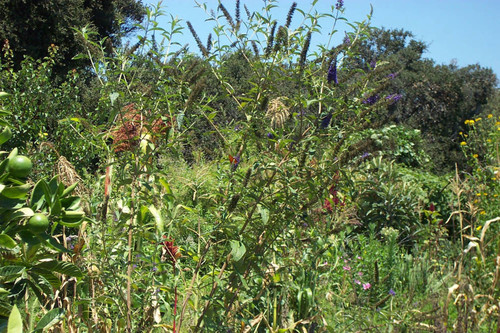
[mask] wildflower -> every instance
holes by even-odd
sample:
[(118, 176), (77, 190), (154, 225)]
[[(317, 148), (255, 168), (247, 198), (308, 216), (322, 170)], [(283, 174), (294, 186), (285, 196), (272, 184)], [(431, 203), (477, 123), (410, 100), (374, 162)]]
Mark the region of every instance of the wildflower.
[(429, 211), (434, 212), (435, 211), (435, 207), (433, 203), (431, 203), (429, 207)]
[(372, 96), (371, 96), (364, 100), (363, 103), (366, 104), (371, 105), (375, 104), (378, 100), (379, 99), (379, 95), (377, 94)]
[(359, 285), (362, 283), (359, 281), (360, 280), (355, 279), (354, 282)]
[(367, 158), (371, 155), (369, 152), (365, 152), (361, 157), (362, 161), (363, 160)]
[(461, 142), (460, 143), (461, 146), (465, 146), (467, 143), (463, 141)]
[(492, 114), (488, 114), (487, 118), (492, 118), (494, 116)]
[(181, 257), (181, 253), (179, 252), (179, 248), (180, 247), (174, 246), (174, 240), (170, 240), (172, 241), (164, 241), (163, 244), (162, 254), (165, 259), (171, 261), (174, 265), (176, 261), (176, 260)]
[(287, 28), (289, 28), (291, 23), (292, 18), (295, 10), (297, 6), (297, 3), (295, 2), (293, 2), (291, 7), (288, 13), (285, 26)]
[(331, 204), (329, 200), (327, 199), (325, 199), (323, 207), (328, 213), (333, 213), (333, 209)]
[(342, 267), (344, 268), (343, 269), (347, 271), (350, 271), (351, 269), (351, 267), (347, 265)]
[(391, 73), (386, 77), (392, 80), (393, 79), (397, 76), (397, 73)]
[(337, 0), (337, 2), (335, 6), (335, 7), (337, 10), (341, 10), (343, 8), (344, 4), (344, 0)]
[(475, 119), (475, 122), (478, 122), (482, 120), (482, 119), (483, 118), (479, 117)]
[(396, 295), (395, 291), (391, 288), (389, 291), (389, 295), (394, 296)]
[(369, 65), (370, 65), (370, 67), (372, 70), (376, 68), (376, 60), (372, 60)]
[(370, 283), (366, 283), (362, 285), (364, 290), (367, 290), (371, 288), (371, 284)]
[(401, 94), (397, 94), (396, 93), (386, 96), (386, 99), (389, 101), (393, 103), (399, 101), (401, 99), (402, 95)]
[(231, 155), (228, 156), (231, 164), (231, 170), (234, 171), (236, 170), (240, 162), (240, 156), (238, 155), (234, 156), (234, 157)]
[(478, 158), (478, 154), (473, 154), (473, 158)]
[(334, 84), (338, 84), (337, 73), (337, 60), (335, 59), (330, 65), (327, 75), (327, 79), (328, 83), (334, 82)]
[(320, 128), (324, 129), (328, 127), (332, 118), (332, 113), (331, 113), (327, 115), (321, 120)]
[(363, 276), (363, 272), (358, 272), (358, 274), (360, 277)]
[(351, 44), (351, 40), (349, 36), (348, 36), (346, 32), (344, 39), (343, 40), (343, 44), (347, 46), (349, 46)]
[(269, 132), (265, 135), (270, 139), (274, 139), (274, 135), (271, 133)]

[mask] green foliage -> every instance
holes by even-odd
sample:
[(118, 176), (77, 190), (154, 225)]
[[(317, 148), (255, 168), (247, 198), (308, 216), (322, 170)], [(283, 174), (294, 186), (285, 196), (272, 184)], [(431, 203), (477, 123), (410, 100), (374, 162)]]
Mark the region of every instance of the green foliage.
[[(231, 331), (278, 332), (378, 330), (396, 331), (488, 329), (497, 318), (498, 294), (495, 283), (498, 218), (497, 192), (498, 140), (497, 108), (493, 99), (487, 113), (463, 123), (461, 111), (483, 104), (491, 77), (483, 69), (442, 68), (420, 58), (426, 45), (411, 40), (409, 32), (371, 29), (368, 20), (346, 25), (348, 40), (335, 46), (335, 38), (344, 21), (342, 5), (328, 13), (305, 11), (294, 4), (283, 23), (273, 17), (277, 1), (267, 1), (261, 11), (244, 15), (237, 0), (235, 16), (220, 3), (216, 12), (200, 4), (213, 26), (206, 45), (190, 23), (188, 27), (201, 52), (195, 56), (175, 41), (183, 27), (174, 16), (166, 30), (157, 25), (161, 7), (148, 8), (137, 45), (117, 47), (112, 55), (93, 29), (74, 29), (86, 50), (79, 57), (90, 64), (94, 79), (81, 81), (75, 73), (55, 85), (49, 78), (53, 60), (26, 61), (18, 72), (5, 65), (2, 74), (14, 102), (4, 99), (3, 106), (13, 112), (28, 110), (26, 120), (0, 130), (0, 143), (12, 137), (27, 151), (46, 146), (46, 138), (59, 138), (50, 146), (81, 169), (96, 173), (84, 175), (84, 188), (62, 185), (55, 177), (42, 178), (34, 186), (14, 177), (0, 163), (5, 227), (0, 235), (2, 266), (0, 270), (0, 308), (5, 325), (13, 303), (27, 311), (22, 313), (25, 328), (38, 331), (55, 324), (59, 330), (139, 331), (160, 330), (207, 332)], [(440, 130), (435, 135), (418, 126), (407, 100), (424, 69), (432, 80), (447, 76), (453, 84), (442, 91), (458, 98), (443, 102), (443, 114), (428, 126)], [(426, 153), (427, 140), (454, 134), (445, 126), (462, 130), (469, 173), (437, 175), (431, 171), (441, 162)], [(34, 213), (43, 213), (50, 222), (48, 230), (30, 232), (25, 226)], [(311, 40), (328, 26), (333, 37), (328, 44), (309, 51)], [(50, 166), (37, 163), (42, 156), (29, 155), (36, 167), (31, 175), (51, 173)], [(429, 111), (437, 100), (434, 91), (416, 85), (415, 92), (429, 97)], [(72, 192), (85, 193), (87, 220), (79, 206), (84, 204)], [(46, 119), (35, 118), (43, 110)], [(457, 97), (450, 90), (465, 92)], [(57, 303), (62, 294), (66, 303)]]
[[(7, 323), (7, 332), (22, 332), (23, 321), (16, 305), (29, 304), (29, 296), (34, 297), (39, 304), (55, 304), (58, 298), (57, 294), (64, 288), (60, 276), (83, 278), (83, 272), (73, 263), (59, 259), (60, 255), (71, 253), (65, 246), (66, 227), (77, 227), (83, 222), (84, 214), (79, 208), (80, 198), (70, 196), (73, 189), (67, 189), (55, 177), (49, 182), (42, 179), (33, 186), (25, 179), (30, 176), (31, 168), (26, 169), (20, 174), (18, 169), (13, 169), (17, 156), (17, 147), (0, 163), (0, 218), (1, 222), (0, 245), (0, 284), (2, 292), (0, 296), (0, 325)], [(55, 318), (62, 319), (61, 314), (64, 310), (55, 310), (46, 314), (35, 327), (35, 331), (48, 327), (55, 322)], [(25, 325), (30, 328), (38, 313), (26, 314)], [(69, 224), (66, 215), (78, 213), (78, 218), (73, 218)], [(52, 223), (50, 230), (47, 230), (49, 219)]]
[(2, 0), (0, 4), (0, 10), (3, 14), (3, 19), (0, 24), (0, 40), (4, 43), (1, 48), (10, 48), (13, 58), (8, 60), (17, 69), (21, 68), (21, 64), (26, 57), (42, 60), (50, 54), (50, 48), (57, 47), (59, 51), (56, 68), (56, 74), (64, 76), (66, 71), (77, 67), (82, 68), (89, 64), (76, 61), (72, 58), (84, 50), (84, 46), (74, 33), (73, 27), (80, 27), (89, 26), (96, 31), (99, 39), (107, 37), (109, 50), (120, 43), (122, 37), (134, 30), (134, 25), (142, 21), (144, 14), (144, 7), (141, 2), (132, 0), (92, 1), (73, 0), (69, 1), (56, 0), (46, 4), (33, 1), (15, 2)]

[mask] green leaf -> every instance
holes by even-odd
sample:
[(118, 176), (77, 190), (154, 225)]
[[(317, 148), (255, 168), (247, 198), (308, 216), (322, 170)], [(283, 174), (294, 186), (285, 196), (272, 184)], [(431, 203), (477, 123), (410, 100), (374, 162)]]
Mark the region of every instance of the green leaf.
[(163, 233), (164, 227), (164, 221), (159, 211), (152, 205), (151, 204), (148, 208), (150, 212), (153, 216), (155, 218), (156, 226), (159, 232), (162, 233)]
[(75, 265), (71, 263), (67, 262), (60, 261), (54, 260), (47, 260), (49, 261), (44, 261), (38, 264), (34, 267), (51, 271), (63, 274), (70, 276), (79, 278), (83, 277), (82, 271)]
[(17, 243), (9, 236), (4, 234), (0, 234), (0, 248), (4, 248), (11, 249), (17, 246)]
[(268, 222), (269, 218), (269, 211), (268, 209), (263, 207), (259, 205), (258, 208), (259, 212), (261, 216), (262, 221), (265, 225)]
[(66, 188), (61, 195), (61, 198), (63, 198), (72, 193), (78, 184), (78, 182), (75, 182), (75, 183)]
[(4, 280), (7, 278), (9, 278), (20, 275), (20, 274), (25, 268), (26, 267), (22, 266), (8, 265), (10, 266), (6, 266), (0, 267), (0, 276), (4, 278), (1, 279)]
[(34, 213), (32, 209), (30, 208), (24, 207), (15, 211), (8, 217), (8, 221), (12, 221), (16, 219), (30, 217), (34, 215)]
[(236, 262), (242, 259), (242, 258), (246, 252), (246, 248), (244, 244), (242, 242), (235, 240), (231, 240), (230, 242), (231, 250), (232, 260)]
[(0, 145), (4, 143), (9, 140), (12, 136), (12, 131), (11, 133), (10, 127), (6, 126), (0, 134)]
[(36, 331), (41, 331), (45, 329), (47, 329), (51, 327), (55, 324), (62, 320), (65, 314), (65, 310), (60, 308), (54, 308), (45, 314), (40, 320), (37, 324), (34, 329)]
[(31, 184), (24, 184), (26, 185), (16, 186), (10, 186), (3, 189), (2, 194), (3, 195), (8, 198), (13, 199), (19, 199), (24, 198), (31, 188)]
[(21, 315), (16, 305), (14, 305), (9, 316), (7, 331), (7, 333), (21, 333), (23, 332), (22, 319)]
[(41, 210), (39, 209), (43, 206), (44, 198), (44, 192), (45, 194), (44, 187), (48, 189), (48, 186), (45, 180), (46, 179), (42, 179), (37, 182), (31, 194), (30, 203), (29, 205), (36, 211)]

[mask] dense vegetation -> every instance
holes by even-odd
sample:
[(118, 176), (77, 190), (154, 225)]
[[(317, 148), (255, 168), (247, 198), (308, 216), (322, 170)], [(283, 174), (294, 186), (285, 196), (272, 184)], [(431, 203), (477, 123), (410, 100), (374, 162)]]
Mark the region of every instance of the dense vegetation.
[[(0, 166), (0, 331), (15, 332), (296, 332), (420, 331), (493, 332), (500, 326), (500, 163), (500, 97), (494, 72), (479, 66), (438, 65), (423, 56), (426, 46), (406, 31), (371, 28), (369, 14), (365, 21), (352, 23), (343, 17), (343, 0), (333, 4), (329, 14), (292, 5), (285, 17), (272, 17), (277, 1), (267, 1), (261, 12), (251, 12), (238, 0), (234, 12), (221, 4), (212, 10), (201, 5), (213, 27), (211, 34), (200, 36), (188, 21), (186, 30), (175, 18), (166, 30), (157, 25), (161, 8), (144, 8), (138, 2), (121, 0), (107, 2), (115, 15), (103, 27), (65, 19), (65, 38), (59, 39), (48, 29), (42, 53), (27, 52), (27, 47), (4, 42), (0, 66), (0, 141), (3, 151)], [(99, 1), (69, 1), (89, 22)], [(122, 15), (137, 23), (138, 44), (129, 45), (120, 38), (133, 27), (118, 18)], [(0, 28), (1, 34), (25, 30), (13, 15)], [(44, 7), (33, 2), (33, 22), (45, 22)], [(331, 31), (327, 45), (312, 46), (319, 31)], [(195, 47), (178, 45), (179, 34), (193, 36)], [(67, 52), (82, 50), (76, 60)], [(0, 0), (0, 9), (13, 4)]]

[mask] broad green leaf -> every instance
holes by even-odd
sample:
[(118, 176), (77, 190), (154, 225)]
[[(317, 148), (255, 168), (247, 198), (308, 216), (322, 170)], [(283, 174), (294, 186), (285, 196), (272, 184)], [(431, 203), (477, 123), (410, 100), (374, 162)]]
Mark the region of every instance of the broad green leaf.
[(75, 183), (66, 188), (61, 195), (61, 198), (63, 198), (72, 193), (78, 184), (78, 182), (75, 182)]
[(0, 145), (4, 143), (9, 140), (12, 136), (12, 131), (11, 133), (10, 127), (6, 126), (0, 134)]
[(44, 187), (48, 189), (48, 186), (45, 180), (46, 179), (40, 179), (36, 184), (31, 194), (30, 203), (30, 207), (32, 207), (35, 211), (40, 210), (43, 204), (44, 200), (44, 193), (45, 195)]
[(65, 314), (65, 310), (60, 308), (54, 308), (45, 314), (40, 320), (37, 324), (33, 330), (42, 332), (41, 331), (49, 328), (63, 319)]
[(24, 218), (33, 216), (34, 214), (33, 210), (31, 208), (23, 207), (13, 212), (12, 215), (9, 216), (8, 221), (11, 221), (20, 218)]
[(11, 249), (17, 246), (17, 243), (9, 236), (5, 234), (0, 234), (0, 248), (4, 248)]
[(16, 186), (10, 186), (3, 189), (2, 194), (3, 195), (8, 198), (13, 199), (20, 199), (25, 197), (31, 188), (31, 184), (24, 184), (26, 185)]
[(14, 277), (20, 275), (20, 274), (25, 268), (26, 267), (22, 266), (9, 265), (7, 266), (0, 267), (0, 276), (4, 278), (1, 280), (5, 280), (5, 278), (9, 278)]
[(261, 216), (262, 221), (265, 225), (268, 222), (269, 218), (269, 211), (268, 209), (263, 207), (259, 205), (258, 208), (259, 212)]
[(237, 262), (238, 261), (243, 257), (246, 252), (246, 248), (244, 244), (242, 242), (235, 240), (231, 240), (230, 242), (231, 250), (232, 260)]
[(150, 205), (149, 208), (150, 213), (152, 214), (155, 219), (157, 230), (161, 233), (163, 233), (164, 227), (164, 221), (159, 211), (152, 205)]
[(7, 331), (7, 333), (21, 333), (23, 332), (22, 319), (21, 315), (16, 305), (14, 305), (9, 316)]
[(38, 264), (34, 267), (43, 269), (67, 275), (69, 276), (81, 278), (83, 275), (82, 271), (75, 265), (71, 263), (67, 262), (60, 261), (54, 260), (47, 260), (49, 261), (44, 261)]

